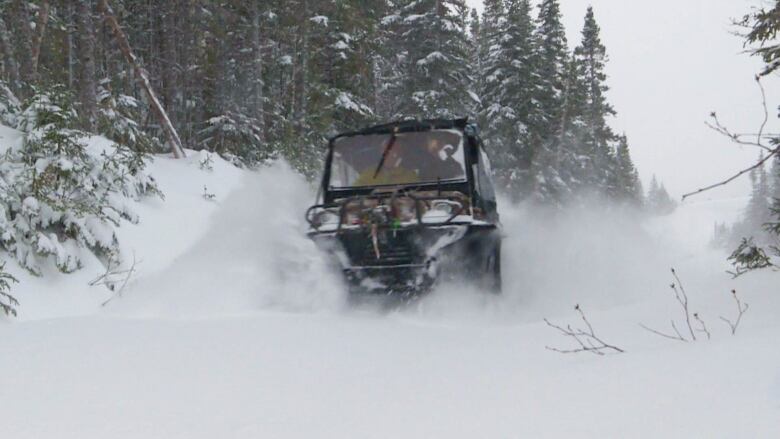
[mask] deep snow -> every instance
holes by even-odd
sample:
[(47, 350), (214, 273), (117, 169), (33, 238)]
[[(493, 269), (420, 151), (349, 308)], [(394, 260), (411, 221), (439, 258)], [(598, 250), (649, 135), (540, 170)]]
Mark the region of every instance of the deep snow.
[[(13, 291), (22, 304), (18, 321), (0, 323), (0, 438), (402, 437), (780, 437), (780, 352), (778, 348), (780, 297), (776, 273), (756, 273), (734, 281), (726, 274), (725, 254), (706, 247), (714, 221), (729, 220), (745, 200), (693, 200), (669, 217), (645, 220), (618, 209), (595, 206), (555, 217), (502, 204), (505, 229), (505, 294), (499, 298), (449, 284), (408, 308), (390, 311), (347, 307), (340, 281), (304, 236), (303, 210), (313, 201), (312, 188), (282, 163), (258, 172), (239, 171), (215, 157), (213, 171), (199, 169), (204, 157), (192, 152), (186, 161), (157, 157), (152, 169), (167, 199), (139, 202), (140, 225), (124, 224), (119, 232), (125, 250), (141, 261), (129, 286), (105, 307), (100, 306), (112, 293), (85, 284), (102, 272), (96, 260), (74, 275), (49, 274), (38, 280), (9, 265), (22, 282)], [(661, 338), (639, 328), (639, 322), (661, 330), (682, 317), (669, 288), (672, 265), (678, 270), (693, 304), (713, 333), (713, 340), (687, 344)], [(570, 341), (542, 323), (544, 316), (559, 324), (577, 323), (574, 305), (580, 303), (600, 336), (628, 351), (620, 356), (563, 355), (546, 350), (544, 346), (571, 347)], [(717, 316), (733, 316), (732, 287), (751, 307), (736, 337)], [(212, 202), (203, 198), (203, 186), (216, 196)]]

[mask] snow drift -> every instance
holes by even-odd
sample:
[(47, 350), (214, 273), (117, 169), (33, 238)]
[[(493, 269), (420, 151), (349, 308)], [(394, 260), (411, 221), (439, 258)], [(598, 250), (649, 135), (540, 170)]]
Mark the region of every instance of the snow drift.
[[(240, 170), (215, 157), (193, 152), (186, 161), (157, 157), (150, 168), (166, 198), (141, 200), (135, 207), (139, 224), (123, 223), (117, 232), (124, 252), (136, 256), (137, 272), (120, 295), (86, 284), (105, 270), (98, 260), (86, 260), (83, 269), (69, 276), (52, 271), (37, 279), (8, 263), (21, 282), (13, 291), (21, 303), (19, 320), (0, 325), (0, 410), (4, 415), (0, 436), (17, 438), (162, 437), (533, 437), (774, 437), (780, 435), (780, 351), (774, 348), (780, 329), (776, 316), (780, 303), (775, 273), (760, 273), (731, 281), (723, 255), (706, 247), (712, 224), (742, 203), (700, 201), (685, 205), (672, 216), (648, 220), (618, 208), (599, 205), (555, 215), (503, 203), (505, 294), (498, 296), (446, 284), (412, 306), (387, 312), (346, 307), (339, 275), (330, 269), (304, 234), (303, 210), (314, 200), (311, 186), (282, 163), (254, 172)], [(713, 339), (690, 344), (667, 340), (641, 329), (639, 323), (663, 330), (682, 315), (669, 290), (672, 265), (679, 271), (694, 308), (709, 325)], [(578, 324), (574, 304), (580, 304), (599, 334), (628, 352), (616, 356), (562, 355), (546, 350), (545, 346), (568, 348), (570, 341), (542, 323), (545, 316), (558, 324)], [(717, 317), (733, 315), (732, 287), (751, 307), (736, 337)]]

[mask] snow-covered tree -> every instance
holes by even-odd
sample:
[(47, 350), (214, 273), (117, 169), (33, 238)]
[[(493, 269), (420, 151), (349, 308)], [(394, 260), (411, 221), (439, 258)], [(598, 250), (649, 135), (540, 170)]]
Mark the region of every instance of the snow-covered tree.
[(14, 277), (4, 271), (5, 263), (0, 263), (0, 310), (7, 316), (17, 316), (16, 308), (19, 304), (16, 298), (10, 294), (11, 284), (18, 282)]
[(641, 205), (644, 198), (643, 188), (637, 171), (631, 158), (627, 136), (623, 135), (618, 138), (618, 144), (615, 153), (613, 167), (609, 188), (611, 188), (611, 195), (613, 199), (635, 205)]
[(767, 234), (765, 228), (766, 224), (771, 222), (772, 218), (771, 205), (772, 204), (770, 179), (765, 166), (759, 166), (749, 173), (752, 188), (750, 197), (747, 205), (743, 213), (741, 221), (734, 225), (734, 241), (738, 241), (743, 238), (752, 238), (753, 242), (760, 245), (772, 244), (771, 236)]
[(551, 139), (557, 131), (563, 106), (564, 94), (566, 87), (566, 77), (569, 54), (565, 29), (562, 22), (559, 0), (543, 0), (539, 5), (536, 33), (537, 37), (539, 54), (538, 67), (539, 77), (542, 83), (538, 90), (537, 100), (541, 110), (546, 119), (546, 130), (541, 134), (544, 139)]
[(653, 175), (646, 198), (646, 208), (650, 214), (657, 215), (667, 215), (673, 212), (676, 208), (677, 204), (669, 195), (663, 183), (659, 183), (655, 175)]
[(88, 251), (107, 261), (117, 262), (122, 259), (114, 230), (123, 219), (132, 222), (139, 221), (129, 201), (150, 193), (159, 194), (154, 180), (144, 172), (145, 156), (118, 145), (104, 146), (85, 143), (86, 133), (73, 128), (80, 123), (68, 92), (55, 88), (48, 92), (35, 95), (19, 116), (18, 128), (25, 134), (21, 145), (7, 149), (0, 164), (0, 247), (10, 253), (21, 265), (35, 274), (40, 274), (40, 262), (49, 259), (62, 271), (70, 272), (80, 268), (82, 251)]
[(506, 13), (503, 0), (487, 0), (484, 4), (485, 8), (483, 13), (479, 37), (483, 60), (480, 72), (480, 91), (481, 105), (479, 119), (485, 131), (490, 134), (486, 140), (489, 147), (494, 148), (502, 147), (506, 140), (505, 126), (514, 109), (508, 106), (504, 92), (503, 85), (509, 74), (505, 40), (506, 34)]
[(465, 20), (467, 8), (464, 0), (406, 0), (399, 3), (398, 15), (400, 22), (399, 47), (404, 54), (398, 111), (395, 118), (453, 118), (473, 114), (479, 98), (472, 88), (473, 83), (472, 70), (468, 63), (469, 59), (467, 33)]
[(606, 189), (615, 171), (615, 162), (612, 158), (612, 144), (617, 138), (608, 123), (608, 118), (614, 116), (616, 112), (606, 98), (606, 93), (609, 89), (605, 82), (607, 78), (605, 68), (607, 60), (606, 49), (600, 39), (600, 28), (595, 19), (593, 8), (589, 7), (585, 18), (585, 22), (582, 33), (582, 43), (574, 50), (574, 57), (584, 90), (585, 102), (582, 115), (584, 127), (581, 140), (582, 155), (586, 158), (584, 164), (584, 177), (591, 188)]

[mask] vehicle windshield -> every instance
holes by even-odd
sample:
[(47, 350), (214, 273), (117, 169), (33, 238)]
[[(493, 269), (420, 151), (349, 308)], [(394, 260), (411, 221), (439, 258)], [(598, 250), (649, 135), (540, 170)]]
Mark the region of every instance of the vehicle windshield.
[(369, 186), (432, 183), (462, 180), (466, 180), (465, 161), (462, 133), (454, 130), (433, 130), (433, 131), (390, 134), (362, 135), (343, 137), (336, 140), (333, 147), (333, 157), (330, 172), (330, 188), (352, 188)]

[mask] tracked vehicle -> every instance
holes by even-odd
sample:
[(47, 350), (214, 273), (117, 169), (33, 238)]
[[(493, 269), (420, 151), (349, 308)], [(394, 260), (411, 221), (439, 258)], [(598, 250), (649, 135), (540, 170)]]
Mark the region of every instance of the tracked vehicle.
[(343, 273), (352, 293), (365, 294), (387, 294), (403, 297), (413, 297), (430, 290), (437, 282), (444, 280), (473, 283), (487, 291), (501, 292), (501, 229), (488, 156), (478, 135), (477, 127), (465, 119), (447, 120), (404, 121), (377, 126), (336, 136), (330, 140), (317, 204), (307, 209), (306, 218), (310, 226), (309, 235), (332, 259)]

